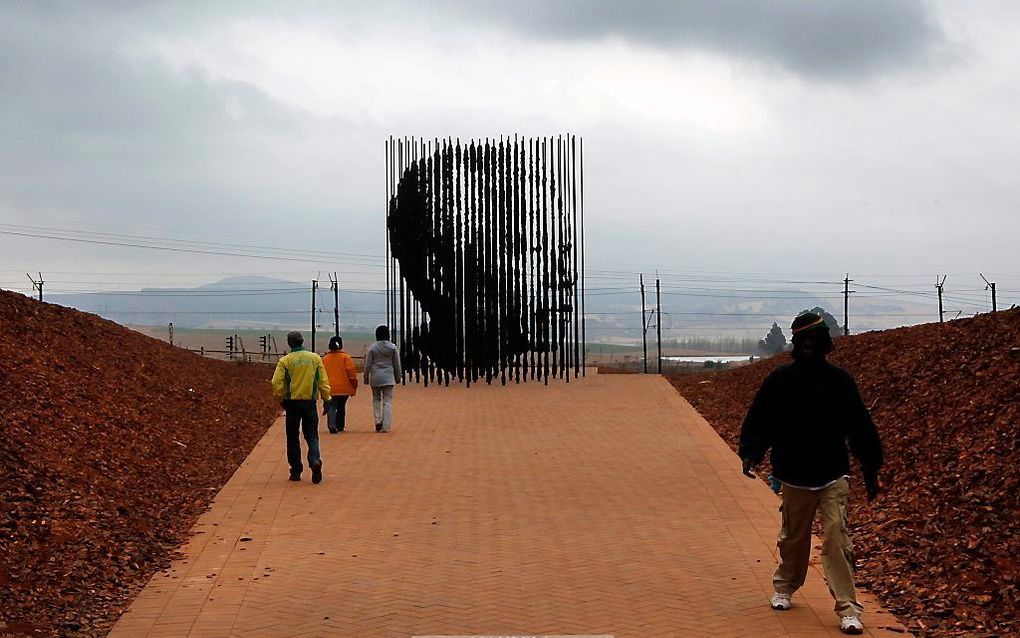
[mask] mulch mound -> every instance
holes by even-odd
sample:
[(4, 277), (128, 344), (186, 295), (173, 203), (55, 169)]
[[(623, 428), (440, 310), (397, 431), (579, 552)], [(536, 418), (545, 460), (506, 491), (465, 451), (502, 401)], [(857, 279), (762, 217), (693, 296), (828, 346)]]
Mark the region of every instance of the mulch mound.
[(158, 570), (167, 566), (189, 529), (279, 414), (279, 406), (272, 400), (268, 381), (273, 369), (258, 364), (240, 365), (203, 358), (91, 315), (0, 290), (0, 404), (3, 410), (0, 443), (0, 636), (104, 636), (140, 588)]
[[(877, 424), (886, 451), (886, 464), (880, 475), (887, 491), (869, 506), (860, 487), (852, 493), (850, 515), (858, 565), (858, 582), (872, 591), (916, 634), (930, 636), (1020, 636), (1020, 355), (1020, 313), (1020, 309), (939, 324), (931, 324), (839, 338), (830, 360), (852, 372)], [(673, 377), (672, 383), (736, 450), (742, 418), (765, 375), (790, 358), (785, 355), (729, 371)]]

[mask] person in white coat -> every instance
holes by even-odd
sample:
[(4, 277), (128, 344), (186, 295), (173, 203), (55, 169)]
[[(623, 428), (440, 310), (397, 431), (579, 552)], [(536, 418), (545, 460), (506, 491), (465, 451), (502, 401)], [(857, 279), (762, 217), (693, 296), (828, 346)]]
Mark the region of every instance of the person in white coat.
[(390, 333), (387, 325), (379, 325), (375, 332), (376, 341), (369, 349), (366, 355), (364, 370), (364, 383), (371, 386), (372, 391), (375, 426), (377, 432), (388, 433), (391, 428), (393, 391), (398, 379), (402, 376), (399, 353), (395, 344), (390, 341)]

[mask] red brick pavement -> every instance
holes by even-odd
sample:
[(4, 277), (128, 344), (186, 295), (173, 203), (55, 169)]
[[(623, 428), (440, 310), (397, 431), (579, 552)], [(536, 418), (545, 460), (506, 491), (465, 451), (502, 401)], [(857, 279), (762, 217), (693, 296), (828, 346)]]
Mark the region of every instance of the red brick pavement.
[[(691, 636), (839, 636), (832, 603), (817, 564), (789, 612), (774, 612), (768, 607), (778, 525), (777, 498), (760, 482), (742, 477), (738, 460), (702, 418), (659, 376), (592, 376), (580, 383), (499, 387), (400, 387), (396, 390), (393, 433), (376, 434), (372, 425), (370, 396), (366, 391), (349, 402), (349, 432), (332, 436), (321, 427), (325, 480), (319, 485), (288, 482), (281, 420), (277, 421), (200, 520), (181, 560), (150, 582), (112, 632), (111, 637), (404, 637), (417, 635), (598, 634), (626, 637)], [(902, 626), (865, 595), (865, 622), (871, 635), (902, 635)]]

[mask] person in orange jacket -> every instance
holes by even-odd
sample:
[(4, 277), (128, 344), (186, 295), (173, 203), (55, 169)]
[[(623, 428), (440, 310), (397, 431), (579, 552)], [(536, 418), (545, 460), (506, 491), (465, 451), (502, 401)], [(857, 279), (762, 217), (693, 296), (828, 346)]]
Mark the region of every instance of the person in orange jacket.
[(322, 358), (331, 386), (331, 399), (324, 402), (324, 412), (327, 416), (327, 426), (330, 433), (336, 433), (344, 431), (346, 418), (346, 404), (349, 397), (356, 395), (358, 384), (357, 372), (352, 358), (343, 349), (343, 341), (341, 337), (335, 336), (329, 340), (329, 352)]

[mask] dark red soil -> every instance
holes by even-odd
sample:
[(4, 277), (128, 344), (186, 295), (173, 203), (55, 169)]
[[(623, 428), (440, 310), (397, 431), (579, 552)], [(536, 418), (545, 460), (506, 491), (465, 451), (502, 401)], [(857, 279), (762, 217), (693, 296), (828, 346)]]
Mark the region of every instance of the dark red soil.
[[(858, 565), (858, 581), (872, 591), (918, 635), (1020, 636), (1020, 313), (1019, 309), (941, 324), (931, 324), (839, 338), (831, 360), (852, 372), (880, 430), (886, 453), (886, 464), (880, 476), (888, 490), (873, 504), (867, 505), (859, 479), (851, 501), (851, 521)], [(678, 376), (670, 380), (735, 449), (746, 409), (765, 375), (790, 357), (782, 356), (725, 372)]]
[(0, 636), (104, 636), (137, 591), (155, 571), (167, 565), (194, 522), (262, 436), (279, 412), (268, 385), (272, 369), (258, 364), (241, 365), (205, 359), (91, 315), (0, 290), (0, 420)]

